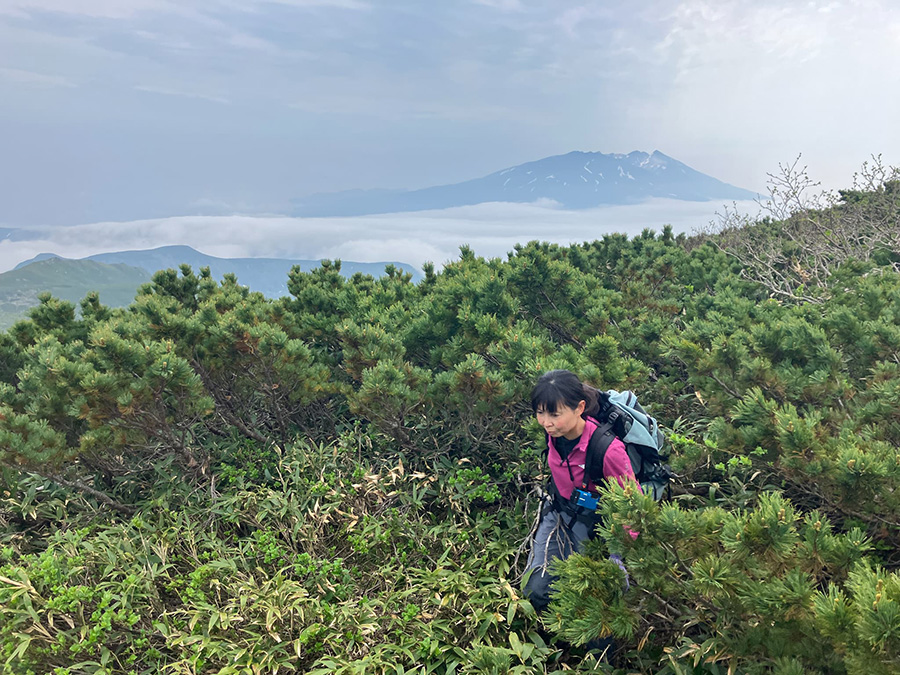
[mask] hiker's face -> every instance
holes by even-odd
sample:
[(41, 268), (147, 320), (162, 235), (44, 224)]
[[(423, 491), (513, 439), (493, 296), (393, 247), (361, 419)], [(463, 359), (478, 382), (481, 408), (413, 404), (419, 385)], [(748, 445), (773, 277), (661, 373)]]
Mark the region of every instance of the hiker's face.
[(576, 407), (572, 408), (561, 403), (557, 404), (555, 412), (549, 412), (540, 405), (536, 412), (538, 422), (550, 436), (555, 438), (562, 437), (572, 440), (580, 436), (584, 428), (584, 421), (581, 416), (585, 408), (585, 401), (581, 401)]

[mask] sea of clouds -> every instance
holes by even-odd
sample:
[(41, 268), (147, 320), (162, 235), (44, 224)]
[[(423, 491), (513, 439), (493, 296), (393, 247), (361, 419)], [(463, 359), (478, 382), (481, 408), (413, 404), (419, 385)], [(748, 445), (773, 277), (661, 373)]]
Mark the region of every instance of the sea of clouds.
[(614, 206), (576, 211), (561, 209), (551, 202), (528, 204), (492, 203), (434, 211), (353, 217), (301, 218), (282, 216), (239, 215), (221, 216), (182, 216), (123, 222), (104, 222), (62, 227), (35, 227), (18, 229), (0, 242), (0, 273), (43, 252), (70, 258), (81, 258), (103, 252), (148, 249), (170, 245), (188, 245), (206, 254), (219, 257), (261, 257), (316, 260), (326, 258), (363, 262), (396, 261), (419, 267), (428, 260), (439, 266), (458, 257), (460, 245), (467, 244), (484, 257), (504, 257), (516, 244), (536, 240), (565, 244), (596, 240), (608, 233), (619, 232), (633, 237), (647, 227), (659, 232), (667, 223), (677, 232), (691, 233), (705, 228), (727, 209), (755, 215), (758, 210), (756, 203), (723, 204), (659, 199), (632, 206)]

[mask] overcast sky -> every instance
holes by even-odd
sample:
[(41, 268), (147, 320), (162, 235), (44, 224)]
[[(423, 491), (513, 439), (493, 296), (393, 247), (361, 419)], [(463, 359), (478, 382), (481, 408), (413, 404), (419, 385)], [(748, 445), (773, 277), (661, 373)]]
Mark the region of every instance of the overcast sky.
[(883, 153), (886, 163), (900, 164), (900, 4), (894, 0), (803, 1), (769, 0), (617, 0), (565, 3), (549, 0), (0, 0), (0, 227), (73, 224), (211, 213), (287, 213), (292, 198), (320, 191), (376, 187), (413, 188), (459, 181), (531, 160), (573, 150), (619, 152), (659, 150), (721, 180), (752, 189), (765, 188), (766, 174), (801, 153), (813, 176), (832, 188), (849, 185), (852, 173), (873, 153)]

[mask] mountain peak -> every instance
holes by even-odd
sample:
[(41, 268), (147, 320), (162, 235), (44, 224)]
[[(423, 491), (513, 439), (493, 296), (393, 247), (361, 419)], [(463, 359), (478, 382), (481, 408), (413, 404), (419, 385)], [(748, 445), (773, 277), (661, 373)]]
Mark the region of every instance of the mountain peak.
[(40, 253), (32, 258), (25, 261), (21, 262), (14, 267), (13, 270), (17, 270), (29, 264), (46, 260), (55, 259), (63, 259), (62, 256), (52, 253), (47, 252), (43, 253)]
[(568, 209), (581, 209), (620, 204), (633, 204), (656, 198), (696, 201), (754, 199), (756, 193), (730, 185), (695, 170), (658, 150), (649, 153), (637, 150), (624, 154), (574, 150), (562, 155), (556, 155), (499, 170), (489, 175), (455, 184), (403, 191), (351, 191), (313, 195), (296, 201), (295, 216), (345, 216), (443, 209), (489, 202), (531, 203), (540, 200), (550, 200)]

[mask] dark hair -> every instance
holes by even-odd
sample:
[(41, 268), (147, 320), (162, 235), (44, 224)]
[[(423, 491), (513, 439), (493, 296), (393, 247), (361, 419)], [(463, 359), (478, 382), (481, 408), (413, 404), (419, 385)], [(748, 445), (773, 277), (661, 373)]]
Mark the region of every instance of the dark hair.
[(590, 386), (581, 382), (575, 374), (567, 370), (554, 370), (546, 373), (540, 377), (531, 392), (531, 402), (532, 410), (536, 413), (539, 407), (551, 413), (555, 413), (559, 404), (575, 409), (583, 399), (585, 402), (585, 410), (582, 417), (595, 416), (599, 411), (598, 391)]

